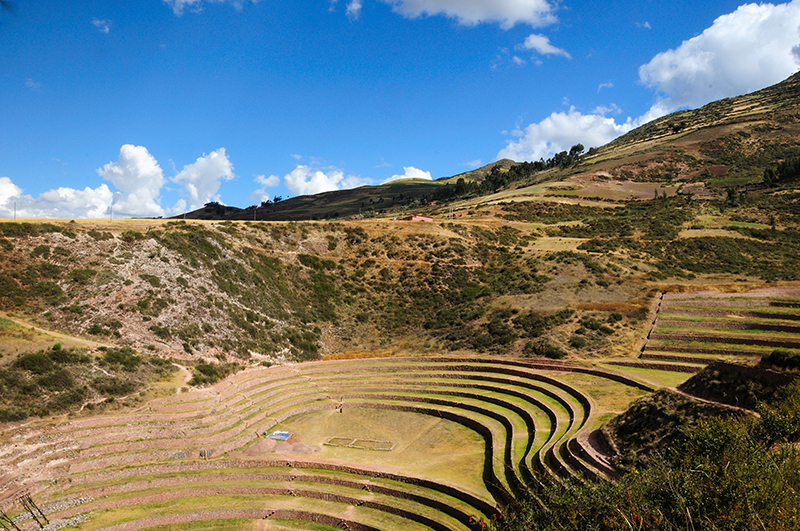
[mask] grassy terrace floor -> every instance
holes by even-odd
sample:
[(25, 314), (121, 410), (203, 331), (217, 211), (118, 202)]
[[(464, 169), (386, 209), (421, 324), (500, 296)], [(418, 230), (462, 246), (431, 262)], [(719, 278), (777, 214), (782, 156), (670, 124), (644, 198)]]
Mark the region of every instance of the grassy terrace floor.
[(777, 348), (800, 348), (800, 297), (753, 293), (745, 295), (739, 294), (665, 294), (659, 315), (642, 356), (645, 360), (680, 361), (694, 363), (708, 363), (718, 359), (735, 360), (751, 360), (759, 358)]
[[(602, 476), (607, 470), (588, 444), (587, 434), (609, 416), (621, 411), (650, 386), (620, 376), (620, 372), (583, 368), (555, 363), (542, 364), (478, 358), (396, 358), (309, 363), (295, 366), (248, 369), (212, 387), (149, 402), (133, 414), (78, 418), (52, 427), (16, 429), (0, 452), (0, 464), (19, 479), (5, 484), (0, 496), (7, 500), (23, 488), (30, 489), (53, 521), (80, 522), (81, 529), (116, 529), (124, 521), (130, 530), (183, 525), (196, 521), (213, 530), (217, 522), (228, 521), (233, 528), (249, 529), (265, 517), (323, 525), (346, 523), (354, 529), (470, 529), (470, 519), (488, 518), (511, 495), (523, 489), (537, 471), (558, 476)], [(378, 441), (390, 451), (325, 445), (333, 437)], [(279, 429), (293, 433), (287, 441), (277, 441), (263, 436)]]

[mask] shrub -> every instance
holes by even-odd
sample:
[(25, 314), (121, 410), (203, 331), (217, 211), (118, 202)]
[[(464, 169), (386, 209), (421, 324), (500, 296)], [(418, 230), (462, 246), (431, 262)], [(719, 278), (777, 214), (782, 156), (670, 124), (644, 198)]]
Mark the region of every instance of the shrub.
[(567, 353), (561, 348), (552, 344), (547, 339), (538, 339), (540, 340), (531, 341), (526, 344), (522, 352), (527, 356), (541, 356), (553, 359), (562, 359), (566, 357)]
[(107, 349), (103, 357), (103, 361), (107, 364), (113, 366), (122, 366), (123, 369), (131, 372), (137, 369), (140, 365), (142, 360), (130, 347), (123, 347), (118, 349)]
[(130, 230), (122, 233), (121, 238), (124, 242), (130, 243), (136, 241), (145, 239), (145, 236), (139, 231)]
[(143, 273), (139, 275), (139, 277), (146, 282), (148, 282), (151, 286), (156, 287), (160, 287), (161, 285), (160, 279), (156, 276), (155, 275), (145, 274)]
[(50, 256), (50, 246), (43, 244), (37, 246), (32, 250), (30, 254), (31, 258), (43, 257), (44, 259), (48, 259)]
[(60, 344), (55, 344), (47, 354), (54, 363), (59, 364), (86, 364), (91, 362), (91, 358), (87, 355), (79, 354), (73, 351), (68, 351), (61, 348)]
[(90, 269), (75, 269), (70, 271), (67, 277), (74, 282), (78, 284), (84, 285), (88, 283), (97, 273), (97, 271)]
[(14, 364), (15, 366), (36, 374), (40, 375), (50, 371), (54, 368), (53, 360), (43, 351), (38, 351), (40, 352), (24, 354), (17, 358)]
[(100, 335), (107, 336), (111, 335), (111, 332), (103, 327), (102, 325), (95, 323), (88, 329), (88, 333), (92, 335)]
[(31, 412), (27, 408), (16, 406), (12, 406), (8, 407), (0, 407), (0, 422), (11, 422), (16, 421), (23, 420), (31, 416)]
[(574, 348), (579, 349), (583, 349), (588, 345), (588, 341), (583, 336), (577, 335), (573, 335), (570, 339), (569, 344)]
[(761, 365), (767, 367), (774, 367), (782, 369), (786, 369), (795, 370), (800, 369), (800, 352), (786, 349), (775, 349), (769, 354), (762, 356)]
[(62, 368), (61, 368), (44, 375), (37, 380), (37, 384), (43, 388), (53, 391), (61, 391), (69, 389), (74, 386), (74, 381), (69, 372)]
[(135, 391), (137, 386), (133, 383), (129, 381), (122, 380), (118, 378), (113, 377), (111, 378), (96, 378), (91, 384), (97, 391), (105, 395), (118, 396), (123, 396), (131, 393)]

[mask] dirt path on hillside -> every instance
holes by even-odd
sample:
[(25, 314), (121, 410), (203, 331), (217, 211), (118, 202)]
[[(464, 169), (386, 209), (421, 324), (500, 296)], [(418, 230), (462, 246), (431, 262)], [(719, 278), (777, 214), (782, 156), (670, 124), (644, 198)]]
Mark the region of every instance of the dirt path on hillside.
[(81, 347), (95, 349), (102, 347), (111, 347), (112, 345), (62, 333), (52, 330), (46, 329), (16, 317), (12, 317), (4, 312), (0, 312), (0, 317), (8, 320), (27, 329), (58, 339), (69, 341)]

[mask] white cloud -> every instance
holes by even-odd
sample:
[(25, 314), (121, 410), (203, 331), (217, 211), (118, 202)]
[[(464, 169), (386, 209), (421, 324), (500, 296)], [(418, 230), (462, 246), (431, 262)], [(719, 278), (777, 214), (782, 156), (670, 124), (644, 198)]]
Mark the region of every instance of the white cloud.
[(119, 191), (114, 197), (114, 211), (117, 215), (142, 217), (165, 215), (164, 209), (159, 204), (160, 190), (166, 182), (161, 168), (158, 163), (145, 147), (126, 144), (120, 148), (119, 160), (115, 162), (110, 162), (97, 170), (98, 175), (111, 182)]
[(508, 141), (507, 146), (498, 153), (497, 159), (507, 158), (517, 161), (531, 161), (549, 157), (558, 152), (568, 150), (574, 145), (580, 143), (587, 147), (600, 146), (629, 131), (636, 125), (630, 118), (624, 123), (618, 123), (612, 118), (608, 118), (600, 114), (591, 114), (585, 115), (572, 108), (567, 112), (554, 113), (537, 124), (532, 124), (525, 128), (523, 136), (517, 141)]
[(279, 186), (280, 182), (280, 177), (276, 175), (272, 175), (268, 177), (264, 175), (254, 175), (254, 182), (261, 185), (261, 188), (254, 190), (251, 194), (250, 199), (261, 203), (270, 199), (270, 195), (267, 193), (266, 188)]
[(346, 15), (352, 19), (359, 19), (360, 15), (363, 5), (361, 0), (351, 0), (348, 4), (346, 10)]
[[(519, 160), (535, 160), (568, 149), (577, 142), (588, 146), (600, 146), (640, 125), (684, 107), (695, 108), (715, 100), (747, 93), (781, 81), (800, 69), (800, 0), (782, 4), (744, 4), (732, 13), (719, 17), (701, 34), (682, 43), (679, 47), (659, 54), (638, 70), (641, 83), (657, 92), (658, 101), (642, 116), (619, 123), (604, 114), (622, 112), (617, 106), (596, 108), (591, 114), (585, 115), (572, 108), (566, 113), (554, 113), (540, 122), (528, 126), (519, 141), (507, 141), (507, 146), (499, 152), (498, 157)], [(543, 46), (550, 43), (534, 39), (530, 44)], [(651, 25), (644, 23), (639, 26), (649, 30)], [(602, 83), (597, 92), (611, 84)]]
[(610, 113), (617, 114), (621, 114), (622, 110), (615, 104), (612, 103), (610, 106), (599, 106), (595, 108), (592, 112), (592, 114), (596, 114), (605, 115)]
[(614, 84), (611, 82), (604, 82), (606, 83), (601, 83), (598, 87), (597, 93), (598, 92), (599, 93), (602, 89), (607, 88), (614, 88)]
[(712, 25), (701, 34), (684, 42), (677, 48), (656, 55), (650, 62), (639, 69), (640, 80), (647, 86), (657, 91), (662, 98), (645, 116), (652, 119), (683, 107), (698, 107), (715, 100), (744, 94), (781, 81), (798, 70), (800, 66), (800, 0), (782, 4), (744, 4), (732, 13), (717, 18)]
[(62, 187), (42, 193), (36, 199), (30, 195), (23, 195), (23, 190), (12, 182), (9, 177), (0, 177), (0, 217), (11, 218), (16, 214), (16, 218), (96, 218), (105, 216), (111, 203), (113, 195), (105, 183), (94, 189), (87, 187), (82, 190)]
[(14, 184), (10, 178), (6, 177), (0, 177), (0, 208), (8, 205), (13, 199), (21, 196), (23, 190)]
[(31, 89), (32, 90), (37, 90), (41, 88), (41, 83), (37, 82), (30, 78), (25, 79), (25, 85), (26, 87)]
[(642, 23), (635, 23), (637, 27), (644, 29), (652, 29), (652, 27), (649, 22), (646, 21)]
[(324, 192), (339, 190), (349, 189), (373, 183), (369, 180), (353, 175), (347, 175), (342, 171), (338, 169), (329, 169), (326, 171), (308, 166), (302, 165), (298, 165), (293, 171), (284, 177), (284, 182), (287, 188), (295, 195), (311, 195)]
[(93, 18), (92, 23), (101, 33), (108, 34), (110, 33), (110, 29), (112, 22), (109, 20), (102, 20), (97, 18)]
[(195, 163), (184, 166), (183, 170), (171, 180), (174, 182), (183, 185), (184, 192), (188, 197), (189, 210), (193, 210), (201, 207), (212, 200), (219, 201), (218, 191), (222, 181), (230, 181), (235, 177), (232, 164), (227, 156), (225, 148), (221, 148), (209, 154), (199, 157)]
[(481, 167), (482, 163), (481, 159), (476, 159), (465, 163), (463, 163), (463, 166), (474, 168)]
[(407, 167), (404, 167), (404, 174), (400, 175), (396, 174), (384, 181), (384, 184), (393, 181), (403, 179), (419, 179), (432, 180), (432, 176), (430, 172), (421, 170), (411, 166)]
[[(227, 2), (233, 5), (237, 10), (241, 10), (246, 0), (164, 0), (165, 3), (172, 8), (174, 13), (179, 16), (183, 13), (184, 9), (188, 9), (194, 12), (198, 12), (202, 11), (202, 3), (220, 3)], [(248, 2), (254, 4), (261, 0), (247, 0)]]
[(271, 175), (269, 178), (264, 175), (254, 175), (254, 181), (259, 184), (265, 187), (274, 187), (279, 186), (280, 180), (279, 176), (275, 175)]
[(405, 17), (412, 18), (417, 18), (425, 15), (430, 16), (442, 15), (456, 19), (461, 25), (472, 26), (482, 23), (499, 23), (503, 29), (508, 29), (519, 23), (527, 24), (533, 27), (539, 27), (554, 23), (556, 19), (553, 13), (554, 7), (546, 0), (380, 0), (392, 6), (393, 10)]
[(181, 15), (186, 7), (197, 10), (199, 9), (202, 2), (202, 0), (164, 0), (173, 10), (176, 15)]
[(302, 159), (302, 156), (298, 154), (290, 154), (291, 157), (298, 161)]
[(521, 46), (524, 49), (533, 51), (538, 53), (541, 55), (553, 55), (562, 56), (567, 58), (571, 58), (570, 54), (563, 49), (553, 46), (547, 36), (538, 34), (530, 34)]
[[(187, 210), (187, 201), (181, 198), (172, 208), (164, 209), (160, 204), (160, 191), (167, 182), (158, 163), (145, 147), (126, 144), (121, 147), (118, 161), (108, 163), (96, 170), (99, 175), (114, 185), (116, 192), (104, 183), (96, 188), (87, 187), (82, 190), (64, 187), (49, 190), (36, 197), (23, 194), (23, 190), (6, 177), (0, 177), (0, 217), (13, 217), (15, 202), (17, 217), (82, 218), (96, 218), (108, 216), (113, 204), (113, 215), (121, 217), (153, 217), (174, 215)], [(183, 185), (183, 190), (190, 200), (189, 209), (196, 209), (210, 200), (220, 200), (217, 194), (222, 180), (234, 179), (233, 166), (226, 155), (224, 147), (207, 155), (203, 155), (194, 163), (185, 167), (172, 181)], [(257, 176), (257, 182), (267, 187), (279, 184), (278, 176)]]

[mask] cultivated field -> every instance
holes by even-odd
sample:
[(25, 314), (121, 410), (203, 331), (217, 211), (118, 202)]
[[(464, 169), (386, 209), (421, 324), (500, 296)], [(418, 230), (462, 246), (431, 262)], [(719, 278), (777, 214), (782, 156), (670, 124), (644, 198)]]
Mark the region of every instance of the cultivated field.
[[(471, 358), (409, 358), (341, 360), (245, 370), (212, 387), (154, 400), (132, 413), (78, 418), (56, 425), (9, 425), (3, 434), (1, 496), (10, 515), (20, 513), (14, 497), (29, 491), (52, 523), (94, 530), (175, 529), (304, 529), (401, 529), (466, 530), (495, 515), (497, 508), (540, 477), (596, 478), (613, 475), (597, 429), (603, 421), (652, 388), (616, 372), (552, 362), (532, 362)], [(286, 441), (264, 437), (278, 430), (291, 433)], [(23, 514), (17, 524), (34, 530), (35, 523)]]
[(721, 360), (755, 361), (777, 348), (800, 349), (800, 289), (784, 287), (759, 289), (744, 293), (728, 294), (712, 292), (686, 293), (666, 293), (663, 297), (657, 319), (641, 357), (645, 360), (653, 360), (701, 365)]

